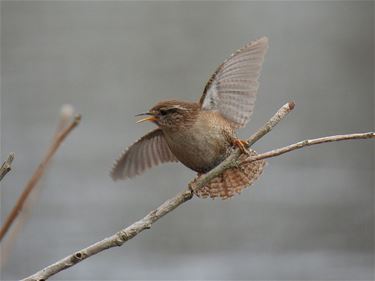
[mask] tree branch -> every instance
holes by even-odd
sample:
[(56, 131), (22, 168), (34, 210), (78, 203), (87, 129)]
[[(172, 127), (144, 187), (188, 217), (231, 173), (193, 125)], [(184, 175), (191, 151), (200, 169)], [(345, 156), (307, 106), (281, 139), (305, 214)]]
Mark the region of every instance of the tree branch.
[[(128, 227), (119, 231), (113, 235), (78, 251), (64, 258), (34, 274), (24, 279), (25, 280), (45, 280), (59, 272), (72, 266), (89, 257), (109, 248), (122, 245), (142, 231), (151, 227), (151, 225), (163, 216), (193, 197), (193, 191), (189, 184), (185, 191), (180, 192), (174, 197), (166, 201), (159, 207), (148, 214), (142, 219), (134, 223)], [(247, 140), (251, 145), (259, 139), (266, 134), (283, 119), (294, 107), (294, 102), (289, 102), (280, 108), (276, 114), (252, 136)], [(231, 155), (218, 166), (197, 180), (194, 185), (196, 189), (201, 188), (208, 182), (226, 169), (230, 168), (240, 155), (240, 149), (235, 149)]]
[(55, 153), (68, 134), (79, 124), (81, 117), (80, 115), (77, 115), (71, 123), (65, 128), (60, 131), (53, 139), (52, 143), (47, 152), (45, 156), (42, 160), (38, 167), (30, 179), (27, 183), (24, 189), (10, 213), (7, 217), (3, 225), (0, 230), (0, 242), (22, 209), (29, 195), (40, 179), (44, 173), (45, 170), (52, 157)]
[(14, 153), (10, 153), (6, 161), (4, 162), (0, 168), (0, 181), (2, 180), (7, 173), (11, 171), (12, 168), (11, 165), (14, 159)]
[(368, 139), (375, 138), (375, 132), (368, 132), (364, 133), (360, 133), (340, 135), (330, 136), (320, 138), (305, 140), (277, 149), (272, 150), (255, 156), (245, 162), (253, 162), (259, 160), (278, 156), (294, 150), (300, 149), (304, 147), (324, 143), (341, 141), (346, 140), (364, 139)]
[[(22, 280), (25, 281), (39, 281), (46, 280), (57, 273), (74, 265), (100, 252), (113, 247), (120, 246), (144, 230), (151, 228), (151, 225), (159, 219), (193, 197), (193, 189), (190, 183), (185, 190), (179, 193), (174, 197), (166, 201), (156, 209), (149, 213), (143, 218), (124, 229), (119, 231), (113, 235), (78, 251), (66, 257), (30, 276)], [(317, 144), (332, 141), (367, 138), (374, 138), (374, 133), (367, 133), (363, 134), (357, 134), (328, 137), (301, 142), (282, 148), (254, 156), (250, 161), (254, 161), (275, 156), (309, 145)], [(208, 182), (220, 174), (225, 170), (237, 165), (237, 160), (241, 153), (239, 149), (235, 149), (228, 158), (219, 165), (204, 175), (194, 182), (194, 190), (201, 188)], [(294, 103), (292, 102), (285, 105), (261, 128), (247, 140), (250, 146), (266, 134), (294, 108)]]
[(265, 135), (272, 130), (272, 128), (278, 124), (280, 120), (282, 120), (289, 112), (293, 110), (295, 106), (295, 102), (294, 101), (290, 101), (280, 108), (273, 117), (269, 118), (271, 119), (259, 129), (247, 140), (249, 148), (251, 146)]

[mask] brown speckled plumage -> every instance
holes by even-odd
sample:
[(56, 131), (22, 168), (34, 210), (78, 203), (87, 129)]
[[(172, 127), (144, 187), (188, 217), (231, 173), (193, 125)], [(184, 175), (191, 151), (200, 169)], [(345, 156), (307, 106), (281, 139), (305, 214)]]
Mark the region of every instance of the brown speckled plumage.
[[(111, 175), (114, 180), (130, 178), (141, 173), (145, 170), (161, 163), (179, 161), (199, 174), (206, 173), (224, 160), (231, 152), (238, 139), (235, 134), (236, 129), (245, 125), (252, 115), (258, 87), (258, 80), (262, 63), (268, 46), (268, 39), (264, 37), (246, 45), (237, 51), (221, 64), (210, 79), (199, 102), (188, 102), (172, 100), (160, 102), (143, 115), (149, 115), (141, 121), (153, 121), (159, 127), (140, 139), (127, 149), (115, 163)], [(262, 160), (250, 163), (243, 163), (237, 168), (227, 170), (204, 187), (196, 192), (199, 197), (220, 197), (224, 199), (231, 197), (253, 183), (260, 175), (265, 165), (265, 161)], [(242, 154), (239, 161), (245, 161), (250, 155)], [(254, 156), (255, 152), (251, 150), (249, 154)]]
[[(211, 180), (207, 185), (200, 189), (195, 192), (198, 197), (206, 198), (208, 197), (212, 198), (221, 197), (222, 199), (226, 199), (240, 193), (244, 189), (252, 184), (261, 174), (266, 164), (267, 163), (263, 160), (248, 163), (246, 160), (251, 156), (256, 155), (256, 151), (250, 150), (250, 155), (242, 154), (238, 160), (240, 164), (239, 167), (233, 168), (226, 170), (219, 176)], [(201, 176), (199, 175), (195, 180), (196, 180)]]

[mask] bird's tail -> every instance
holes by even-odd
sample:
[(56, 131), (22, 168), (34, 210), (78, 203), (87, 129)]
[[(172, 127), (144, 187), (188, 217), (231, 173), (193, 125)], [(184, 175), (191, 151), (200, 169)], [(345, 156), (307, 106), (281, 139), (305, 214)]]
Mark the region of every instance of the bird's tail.
[[(266, 164), (265, 160), (260, 160), (252, 162), (248, 162), (249, 157), (257, 155), (257, 153), (253, 150), (249, 149), (250, 155), (243, 154), (239, 157), (239, 161), (240, 165), (237, 167), (228, 169), (223, 172), (220, 176), (216, 177), (203, 187), (195, 191), (195, 193), (198, 197), (205, 198), (209, 197), (214, 198), (219, 197), (223, 199), (229, 198), (240, 192), (253, 183), (261, 174)], [(197, 180), (200, 176), (198, 174)]]

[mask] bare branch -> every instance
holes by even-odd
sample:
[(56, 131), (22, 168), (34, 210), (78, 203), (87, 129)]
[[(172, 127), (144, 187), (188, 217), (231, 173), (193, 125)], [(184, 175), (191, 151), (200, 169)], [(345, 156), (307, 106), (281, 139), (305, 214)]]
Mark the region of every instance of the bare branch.
[(247, 140), (249, 147), (251, 146), (257, 141), (265, 135), (272, 130), (272, 128), (278, 124), (280, 120), (282, 120), (289, 112), (293, 110), (295, 106), (295, 102), (294, 101), (290, 101), (280, 108), (273, 117), (269, 118), (271, 119), (259, 129)]
[(70, 124), (72, 117), (73, 119), (74, 113), (74, 107), (70, 104), (63, 104), (60, 110), (59, 118), (55, 133), (54, 138), (57, 138), (60, 132)]
[[(23, 226), (30, 216), (33, 205), (37, 202), (40, 191), (39, 185), (37, 184), (23, 206), (22, 210), (19, 214), (17, 218), (12, 224), (12, 226), (7, 233), (7, 239), (3, 240), (1, 245), (2, 249), (0, 263), (0, 268), (3, 268), (7, 262), (9, 258), (17, 236), (20, 231), (21, 231)], [(59, 135), (60, 132), (70, 124), (72, 119), (74, 116), (74, 109), (72, 105), (68, 104), (64, 104), (61, 108), (58, 121), (55, 132), (53, 136), (52, 140), (56, 139)], [(50, 161), (48, 165), (49, 166), (51, 165), (52, 161)]]
[(364, 133), (360, 133), (340, 135), (330, 136), (315, 139), (305, 140), (277, 149), (257, 155), (251, 158), (248, 162), (251, 162), (259, 160), (278, 156), (285, 153), (308, 146), (324, 143), (342, 141), (347, 140), (364, 139), (368, 139), (375, 138), (375, 132), (368, 132)]
[[(119, 231), (113, 235), (78, 251), (64, 258), (34, 274), (24, 279), (25, 280), (45, 280), (59, 272), (70, 267), (91, 256), (112, 247), (120, 246), (144, 230), (150, 228), (153, 223), (180, 205), (192, 198), (193, 192), (190, 183), (185, 191), (181, 192), (174, 197), (166, 201), (156, 209), (152, 211), (142, 219), (134, 223), (128, 227)], [(289, 102), (279, 109), (277, 113), (263, 126), (252, 136), (248, 140), (249, 144), (253, 144), (259, 139), (266, 134), (283, 119), (287, 116), (287, 115), (294, 107), (294, 102)], [(240, 155), (240, 150), (236, 148), (230, 156), (219, 165), (205, 175), (199, 178), (194, 184), (194, 189), (202, 188), (207, 182), (235, 164), (237, 159)]]
[(30, 276), (22, 280), (46, 280), (51, 276), (78, 263), (83, 260), (98, 253), (110, 248), (123, 245), (127, 241), (146, 229), (150, 229), (152, 224), (166, 214), (170, 212), (183, 203), (192, 198), (193, 194), (191, 190), (189, 189), (181, 192), (174, 197), (166, 201), (156, 209), (152, 211), (142, 219), (136, 222), (124, 229), (119, 231), (113, 235), (78, 251), (68, 256), (45, 268), (31, 276)]
[(71, 123), (54, 137), (52, 143), (47, 152), (45, 156), (42, 160), (38, 167), (28, 182), (25, 187), (12, 210), (6, 219), (3, 225), (0, 230), (0, 242), (22, 209), (29, 195), (38, 182), (42, 176), (48, 164), (52, 157), (66, 137), (79, 123), (81, 119), (81, 115), (77, 115)]
[[(166, 201), (156, 209), (152, 211), (143, 218), (126, 228), (119, 231), (113, 235), (78, 251), (66, 257), (30, 276), (24, 279), (28, 281), (45, 280), (59, 272), (72, 266), (98, 253), (110, 248), (123, 245), (127, 241), (146, 229), (150, 229), (153, 223), (162, 217), (193, 197), (193, 191), (190, 183), (185, 190), (179, 193), (174, 197)], [(345, 135), (328, 137), (301, 142), (282, 148), (261, 154), (251, 159), (253, 161), (276, 156), (305, 146), (327, 142), (354, 139), (374, 138), (374, 132), (369, 133)], [(240, 151), (236, 148), (230, 156), (219, 165), (203, 176), (194, 182), (194, 189), (197, 190), (202, 187), (213, 178), (217, 176), (225, 170), (236, 165), (236, 161), (240, 155)], [(295, 103), (288, 103), (281, 108), (269, 121), (252, 136), (248, 140), (250, 146), (266, 134), (293, 109)]]
[(4, 162), (0, 168), (0, 181), (2, 180), (7, 173), (11, 171), (12, 168), (11, 165), (14, 159), (14, 153), (10, 153), (6, 161)]

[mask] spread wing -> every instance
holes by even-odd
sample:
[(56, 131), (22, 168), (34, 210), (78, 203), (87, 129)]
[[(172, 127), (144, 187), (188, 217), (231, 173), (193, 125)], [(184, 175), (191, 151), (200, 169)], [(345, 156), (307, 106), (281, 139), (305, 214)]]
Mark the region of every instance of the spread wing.
[(115, 162), (111, 172), (111, 176), (114, 180), (131, 178), (144, 172), (145, 170), (164, 162), (176, 162), (178, 161), (170, 150), (162, 132), (159, 128), (150, 132), (138, 140), (122, 153), (118, 160)]
[(253, 113), (258, 87), (258, 80), (261, 68), (268, 45), (268, 40), (265, 36), (255, 41), (249, 43), (234, 53), (220, 65), (208, 82), (204, 90), (204, 92), (200, 100), (202, 110), (212, 110), (219, 111), (223, 117), (230, 121), (234, 128), (238, 128), (244, 126), (248, 121)]

